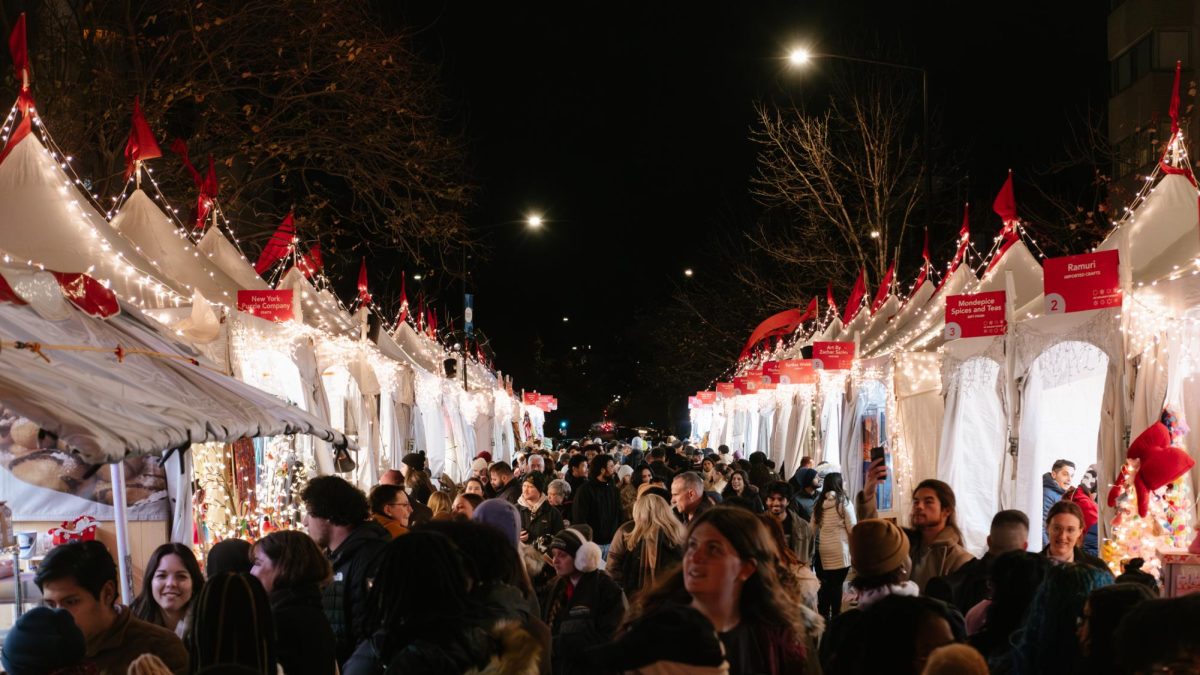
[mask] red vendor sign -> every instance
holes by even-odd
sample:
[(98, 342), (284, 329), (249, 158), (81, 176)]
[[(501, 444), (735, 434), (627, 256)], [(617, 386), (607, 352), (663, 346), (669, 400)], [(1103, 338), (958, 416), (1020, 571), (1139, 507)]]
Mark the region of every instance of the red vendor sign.
[(779, 361), (769, 361), (764, 364), (763, 369), (764, 377), (770, 378), (770, 381), (776, 384), (810, 384), (815, 382), (816, 377), (813, 360), (795, 359)]
[(826, 370), (848, 370), (852, 368), (855, 351), (854, 342), (813, 342), (813, 364), (815, 368)]
[(688, 405), (689, 409), (694, 409), (702, 407), (699, 397), (695, 396), (688, 396)]
[(523, 392), (523, 398), (522, 402), (526, 405), (537, 405), (540, 400), (539, 394), (536, 392)]
[(994, 291), (974, 294), (952, 295), (947, 297), (945, 312), (945, 323), (944, 336), (946, 340), (964, 338), (994, 336), (1005, 334), (1007, 327), (1005, 312), (1005, 291)]
[(761, 382), (759, 377), (749, 377), (735, 376), (733, 384), (735, 390), (737, 394), (752, 394), (757, 392), (760, 387)]
[(293, 290), (237, 290), (237, 309), (261, 318), (273, 321), (285, 321), (293, 319)]
[(711, 405), (716, 402), (717, 392), (715, 391), (697, 391), (696, 396), (702, 405)]
[(736, 395), (734, 384), (730, 382), (720, 382), (716, 384), (716, 394), (722, 398), (731, 398)]
[(1069, 313), (1122, 306), (1122, 293), (1119, 275), (1119, 254), (1116, 249), (1086, 254), (1045, 259), (1043, 263), (1044, 281), (1045, 311), (1049, 314)]

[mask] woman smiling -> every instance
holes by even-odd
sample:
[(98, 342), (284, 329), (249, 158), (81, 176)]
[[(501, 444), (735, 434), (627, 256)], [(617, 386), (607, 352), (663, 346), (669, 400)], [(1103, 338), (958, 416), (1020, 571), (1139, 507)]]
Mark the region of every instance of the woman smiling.
[(145, 571), (141, 592), (131, 605), (131, 610), (136, 617), (171, 630), (182, 638), (186, 631), (186, 617), (192, 598), (199, 594), (205, 581), (194, 553), (181, 543), (168, 543), (160, 546), (152, 553)]

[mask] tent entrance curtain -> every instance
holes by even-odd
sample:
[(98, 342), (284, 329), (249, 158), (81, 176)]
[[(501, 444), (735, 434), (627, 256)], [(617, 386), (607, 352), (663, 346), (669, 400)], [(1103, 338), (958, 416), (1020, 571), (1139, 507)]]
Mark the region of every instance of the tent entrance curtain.
[[(880, 380), (863, 380), (855, 389), (845, 422), (842, 438), (842, 471), (848, 493), (855, 494), (862, 488), (865, 469), (865, 463), (869, 463), (870, 449), (888, 444), (889, 422), (887, 412), (887, 389)], [(881, 512), (889, 512), (894, 509), (896, 496), (892, 482), (890, 496), (877, 506)]]
[(1030, 520), (1029, 540), (1032, 547), (1044, 545), (1043, 524), (1042, 477), (1059, 458), (1071, 461), (1076, 465), (1076, 480), (1091, 465), (1097, 462), (1101, 414), (1109, 361), (1106, 354), (1093, 345), (1080, 342), (1063, 342), (1053, 346), (1035, 359), (1022, 386), (1022, 411), (1019, 442), (1017, 490), (1015, 507), (1028, 515)]
[(947, 344), (943, 360), (942, 387), (946, 397), (941, 440), (938, 455), (938, 478), (954, 487), (956, 498), (956, 517), (968, 550), (977, 555), (985, 550), (992, 517), (1001, 507), (1001, 493), (1004, 480), (1008, 425), (1002, 393), (1005, 381), (1002, 376), (1003, 338), (972, 338)]

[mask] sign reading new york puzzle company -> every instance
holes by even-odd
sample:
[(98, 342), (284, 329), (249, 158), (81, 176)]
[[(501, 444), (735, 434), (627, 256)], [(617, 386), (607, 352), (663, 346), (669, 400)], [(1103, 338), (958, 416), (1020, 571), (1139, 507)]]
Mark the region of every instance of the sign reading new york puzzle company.
[(964, 338), (995, 336), (1005, 334), (1007, 327), (1005, 312), (1005, 290), (973, 294), (953, 295), (947, 297), (945, 309), (945, 318), (944, 339), (949, 340)]
[(1085, 254), (1045, 259), (1043, 263), (1045, 310), (1048, 315), (1117, 307), (1122, 305), (1122, 293), (1119, 275), (1119, 254), (1116, 249)]
[(280, 322), (293, 319), (293, 290), (288, 289), (284, 290), (237, 290), (237, 311), (248, 313), (263, 319)]

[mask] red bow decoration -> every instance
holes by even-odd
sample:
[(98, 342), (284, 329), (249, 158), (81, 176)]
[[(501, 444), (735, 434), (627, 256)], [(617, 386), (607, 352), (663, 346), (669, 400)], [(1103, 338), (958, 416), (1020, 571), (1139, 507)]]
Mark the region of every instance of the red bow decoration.
[[(1162, 421), (1153, 424), (1139, 435), (1130, 446), (1127, 458), (1140, 460), (1140, 466), (1133, 479), (1138, 502), (1138, 512), (1141, 517), (1147, 517), (1150, 493), (1181, 477), (1195, 465), (1195, 461), (1182, 449), (1171, 445), (1172, 437), (1170, 429)], [(1109, 507), (1114, 506), (1121, 482), (1119, 479), (1117, 485), (1109, 492)], [(1122, 477), (1126, 476), (1126, 469), (1122, 467)]]
[(126, 162), (125, 181), (132, 176), (138, 162), (160, 157), (162, 153), (143, 114), (139, 98), (135, 97), (131, 128), (124, 154)]

